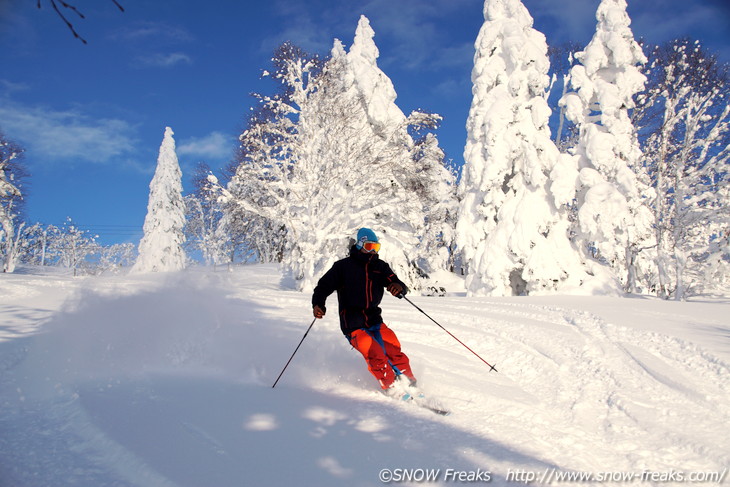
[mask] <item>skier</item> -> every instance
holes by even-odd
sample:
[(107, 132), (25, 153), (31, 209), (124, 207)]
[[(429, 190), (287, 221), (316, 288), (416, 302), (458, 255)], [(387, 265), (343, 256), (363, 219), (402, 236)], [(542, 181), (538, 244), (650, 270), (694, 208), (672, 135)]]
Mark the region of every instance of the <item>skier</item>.
[(416, 379), (411, 370), (408, 357), (401, 351), (401, 346), (395, 334), (382, 320), (380, 305), (385, 289), (395, 296), (406, 295), (407, 288), (386, 262), (379, 259), (380, 242), (372, 229), (362, 228), (358, 231), (356, 243), (350, 248), (350, 256), (338, 261), (322, 276), (314, 290), (312, 298), (313, 312), (315, 318), (322, 318), (326, 312), (325, 301), (332, 292), (337, 291), (341, 330), (352, 346), (362, 354), (372, 375), (378, 380), (384, 392), (389, 395), (396, 395), (400, 392), (395, 389), (396, 379), (400, 382), (404, 375), (408, 380), (405, 386), (416, 386)]

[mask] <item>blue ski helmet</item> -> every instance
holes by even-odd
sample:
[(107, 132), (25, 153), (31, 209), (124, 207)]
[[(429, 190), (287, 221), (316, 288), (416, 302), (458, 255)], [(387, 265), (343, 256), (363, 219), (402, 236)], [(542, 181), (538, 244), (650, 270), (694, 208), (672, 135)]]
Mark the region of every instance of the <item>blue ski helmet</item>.
[(360, 250), (365, 242), (379, 242), (378, 238), (374, 232), (374, 231), (368, 228), (361, 228), (357, 234), (357, 238), (356, 247)]

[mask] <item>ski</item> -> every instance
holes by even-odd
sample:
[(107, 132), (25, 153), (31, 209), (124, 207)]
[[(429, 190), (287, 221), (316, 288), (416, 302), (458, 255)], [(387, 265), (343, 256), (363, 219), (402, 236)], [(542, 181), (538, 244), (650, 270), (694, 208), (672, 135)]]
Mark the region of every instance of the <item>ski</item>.
[(412, 396), (412, 402), (416, 405), (432, 412), (439, 415), (446, 416), (450, 415), (451, 411), (435, 405), (428, 402), (425, 397), (421, 392), (418, 396)]
[(447, 416), (451, 415), (451, 411), (444, 409), (439, 408), (424, 404), (419, 404), (420, 403), (416, 402), (413, 403), (420, 407), (442, 416)]
[(427, 399), (424, 393), (416, 390), (406, 390), (399, 396), (385, 395), (392, 399), (412, 404), (416, 406), (430, 411), (438, 415), (447, 416), (451, 414), (451, 411), (435, 404)]

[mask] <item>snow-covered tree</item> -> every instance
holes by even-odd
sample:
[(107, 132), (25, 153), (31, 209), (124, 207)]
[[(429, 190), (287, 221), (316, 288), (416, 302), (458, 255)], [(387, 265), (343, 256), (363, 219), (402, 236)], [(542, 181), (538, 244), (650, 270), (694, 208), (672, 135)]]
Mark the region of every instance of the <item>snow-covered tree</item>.
[[(561, 153), (565, 153), (577, 144), (578, 132), (576, 125), (565, 118), (565, 106), (559, 106), (558, 102), (568, 91), (570, 69), (574, 66), (575, 62), (574, 54), (583, 48), (576, 43), (571, 41), (561, 44), (548, 46), (548, 52), (550, 63), (551, 81), (549, 100), (552, 108), (554, 102), (557, 107), (551, 118), (551, 125), (556, 127), (553, 139)], [(556, 96), (557, 88), (561, 90), (560, 94)]]
[[(653, 51), (651, 67), (648, 71), (651, 87), (639, 100), (637, 123), (642, 129), (648, 172), (657, 195), (653, 206), (656, 222), (655, 231), (657, 246), (657, 294), (666, 298), (684, 299), (692, 285), (696, 290), (707, 274), (706, 265), (720, 269), (723, 262), (723, 237), (730, 227), (730, 200), (727, 192), (730, 156), (730, 82), (727, 67), (718, 65), (716, 58), (688, 39), (680, 39)], [(714, 277), (711, 282), (716, 283), (720, 277), (716, 272), (710, 272)]]
[(425, 219), (417, 254), (417, 265), (428, 274), (442, 270), (453, 271), (455, 254), (455, 229), (458, 210), (458, 202), (456, 196), (456, 179), (455, 170), (448, 167), (443, 150), (439, 146), (436, 137), (430, 132), (416, 140), (413, 157), (420, 173), (421, 181), (415, 194), (421, 201), (425, 210)]
[(223, 263), (229, 255), (226, 248), (231, 240), (221, 230), (221, 224), (224, 214), (223, 207), (218, 200), (216, 192), (208, 177), (211, 173), (210, 167), (201, 161), (196, 168), (191, 180), (193, 187), (193, 192), (185, 197), (186, 219), (185, 231), (186, 237), (186, 246), (196, 252), (200, 252), (204, 263), (209, 266)]
[(18, 162), (24, 150), (0, 133), (0, 258), (3, 272), (13, 272), (20, 256), (23, 224), (20, 219), (20, 211), (23, 200), (20, 185), (25, 173)]
[[(329, 60), (324, 63), (290, 46), (278, 52), (272, 77), (282, 83), (282, 93), (273, 97), (262, 97), (262, 105), (241, 137), (240, 163), (224, 194), (244, 210), (263, 217), (274, 231), (284, 230), (286, 241), (282, 258), (285, 270), (301, 289), (308, 289), (331, 263), (346, 254), (348, 241), (362, 225), (373, 228), (383, 240), (383, 256), (411, 286), (417, 287), (419, 277), (413, 265), (424, 220), (423, 203), (416, 192), (417, 186), (425, 184), (419, 175), (413, 140), (407, 131), (412, 123), (422, 124), (428, 116), (420, 113), (408, 119), (395, 104), (395, 91), (389, 79), (377, 66), (378, 51), (373, 41), (373, 32), (366, 18), (361, 17), (350, 53), (336, 40)], [(433, 175), (428, 171), (421, 171), (420, 176)], [(433, 155), (433, 147), (429, 146), (427, 152)]]
[(91, 255), (99, 252), (100, 247), (96, 241), (97, 236), (80, 228), (73, 221), (69, 216), (60, 228), (54, 228), (50, 236), (48, 251), (52, 256), (57, 266), (72, 269), (74, 277), (80, 273), (88, 271), (90, 264), (86, 259)]
[[(312, 103), (311, 98), (318, 90), (326, 90), (326, 80), (333, 67), (325, 68), (326, 73), (322, 74), (322, 63), (317, 57), (308, 55), (294, 46), (285, 43), (274, 56), (274, 71), (266, 74), (281, 83), (281, 92), (272, 97), (260, 96), (263, 105), (250, 117), (248, 127), (240, 136), (241, 144), (238, 156), (238, 166), (224, 193), (229, 202), (238, 206), (240, 212), (257, 215), (260, 219), (258, 228), (273, 231), (283, 228), (286, 241), (280, 256), (286, 270), (303, 280), (306, 272), (300, 268), (304, 263), (302, 247), (322, 245), (322, 254), (333, 251), (316, 234), (319, 226), (326, 225), (335, 214), (327, 200), (334, 200), (336, 174), (326, 174), (332, 163), (331, 157), (322, 157), (319, 161), (306, 154), (306, 132), (300, 128), (306, 121), (307, 104)], [(332, 144), (328, 130), (334, 131), (339, 128), (337, 121), (342, 121), (342, 112), (335, 115), (332, 110), (329, 125), (321, 128), (321, 137), (317, 140), (324, 144)], [(264, 259), (275, 249), (267, 250), (263, 244), (258, 250)], [(332, 178), (332, 185), (316, 180), (328, 176)], [(313, 278), (310, 272), (306, 279), (310, 285)], [(317, 217), (322, 217), (323, 223), (316, 222)], [(266, 232), (262, 235), (265, 244)], [(330, 191), (326, 197), (321, 194)]]
[(159, 152), (155, 174), (151, 182), (147, 213), (143, 227), (144, 235), (139, 245), (139, 255), (133, 267), (133, 272), (159, 272), (180, 270), (185, 267), (186, 257), (183, 248), (184, 241), (185, 207), (182, 195), (182, 174), (178, 163), (172, 129), (167, 126)]
[(134, 264), (136, 257), (136, 247), (131, 243), (120, 243), (107, 246), (103, 246), (99, 248), (98, 273), (108, 273), (117, 274), (122, 268), (130, 267)]
[(576, 250), (569, 240), (568, 206), (573, 202), (576, 171), (570, 159), (562, 158), (550, 135), (548, 123), (551, 112), (546, 101), (549, 84), (547, 46), (544, 35), (533, 29), (533, 19), (520, 0), (486, 0), (484, 4), (484, 23), (477, 39), (475, 61), (472, 76), (474, 98), (467, 123), (468, 136), (464, 154), (465, 161), (460, 188), (462, 198), (457, 229), (457, 241), (463, 255), (468, 291), (473, 294), (502, 295), (549, 292), (580, 286), (589, 277)]
[(61, 227), (53, 225), (45, 225), (38, 223), (23, 227), (21, 236), (22, 250), (21, 263), (36, 266), (52, 266), (72, 269), (74, 276), (80, 273), (85, 274), (118, 273), (121, 269), (133, 266), (136, 255), (136, 246), (130, 243), (120, 243), (102, 247), (97, 241), (98, 237), (87, 230), (81, 228), (69, 217)]
[(385, 211), (379, 210), (362, 223), (353, 222), (355, 226), (367, 226), (376, 230), (383, 241), (382, 255), (399, 275), (414, 288), (420, 288), (424, 274), (417, 264), (420, 259), (429, 271), (446, 267), (448, 260), (444, 255), (448, 250), (443, 237), (449, 238), (448, 217), (454, 203), (454, 175), (444, 167), (444, 155), (434, 134), (415, 142), (409, 128), (415, 133), (430, 128), (435, 128), (441, 119), (439, 115), (416, 111), (407, 117), (395, 103), (397, 96), (393, 83), (378, 66), (379, 51), (374, 41), (374, 32), (367, 18), (361, 15), (352, 46), (347, 55), (347, 69), (343, 87), (358, 103), (367, 116), (369, 130), (365, 134), (372, 143), (371, 153), (378, 170), (369, 172), (369, 180), (364, 181), (364, 188), (375, 196), (374, 205), (387, 205)]
[[(255, 260), (261, 262), (275, 261), (264, 249), (276, 248), (276, 243), (270, 239), (272, 232), (257, 232), (258, 226), (267, 223), (256, 215), (242, 210), (238, 205), (224, 202), (219, 197), (217, 186), (225, 182), (212, 183), (218, 178), (211, 178), (212, 172), (207, 164), (199, 163), (191, 179), (193, 192), (185, 196), (187, 222), (185, 228), (187, 248), (199, 253), (206, 265), (213, 266), (225, 264), (231, 266), (238, 258), (244, 261)], [(224, 172), (224, 179), (229, 179)]]
[(23, 237), (24, 243), (20, 260), (23, 264), (45, 266), (45, 259), (47, 251), (47, 238), (46, 227), (39, 223), (24, 227), (23, 231), (24, 235)]
[(560, 103), (565, 109), (566, 117), (579, 126), (579, 141), (573, 152), (579, 168), (578, 217), (577, 233), (583, 249), (593, 248), (597, 250), (597, 256), (609, 263), (621, 280), (626, 291), (636, 291), (636, 269), (641, 249), (652, 247), (654, 219), (649, 207), (653, 191), (647, 183), (636, 176), (641, 172), (642, 155), (629, 112), (634, 106), (634, 96), (644, 89), (645, 78), (639, 68), (647, 60), (632, 33), (625, 0), (602, 0), (597, 11), (597, 27), (593, 38), (584, 50), (574, 55), (579, 63), (571, 69), (570, 80), (572, 91), (563, 96)]
[[(706, 259), (704, 261), (704, 272), (700, 279), (705, 285), (703, 291), (718, 291), (727, 296), (730, 291), (730, 226), (726, 222), (724, 231), (719, 232), (712, 240), (708, 250)], [(725, 196), (730, 199), (730, 195), (725, 189)]]
[(274, 74), (286, 87), (287, 97), (264, 98), (267, 112), (275, 114), (272, 118), (255, 120), (241, 136), (241, 163), (228, 186), (228, 191), (243, 209), (265, 218), (272, 230), (284, 227), (286, 241), (282, 258), (285, 272), (296, 281), (297, 287), (304, 289), (311, 288), (318, 274), (335, 259), (341, 257), (345, 251), (352, 223), (347, 221), (359, 203), (370, 201), (370, 194), (349, 197), (358, 188), (357, 179), (364, 173), (355, 169), (360, 163), (372, 170), (378, 170), (364, 162), (370, 144), (362, 135), (367, 129), (367, 121), (354, 100), (346, 96), (341, 85), (347, 67), (344, 49), (337, 41), (331, 59), (321, 68), (317, 59), (301, 55), (287, 56)]

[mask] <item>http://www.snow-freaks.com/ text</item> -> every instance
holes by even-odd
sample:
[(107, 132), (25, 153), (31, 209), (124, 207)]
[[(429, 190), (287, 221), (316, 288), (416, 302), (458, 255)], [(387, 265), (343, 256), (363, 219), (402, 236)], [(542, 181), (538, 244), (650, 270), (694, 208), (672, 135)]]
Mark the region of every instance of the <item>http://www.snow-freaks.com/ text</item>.
[(498, 478), (508, 482), (531, 484), (535, 483), (546, 485), (564, 483), (674, 483), (705, 484), (722, 484), (726, 478), (727, 468), (721, 471), (689, 471), (674, 469), (664, 471), (644, 470), (631, 472), (627, 471), (614, 471), (592, 472), (561, 470), (555, 467), (549, 467), (542, 470), (510, 469), (504, 474), (495, 476), (492, 471), (483, 469), (463, 470), (448, 468), (386, 468), (379, 471), (379, 480), (383, 483), (456, 483), (489, 483)]

